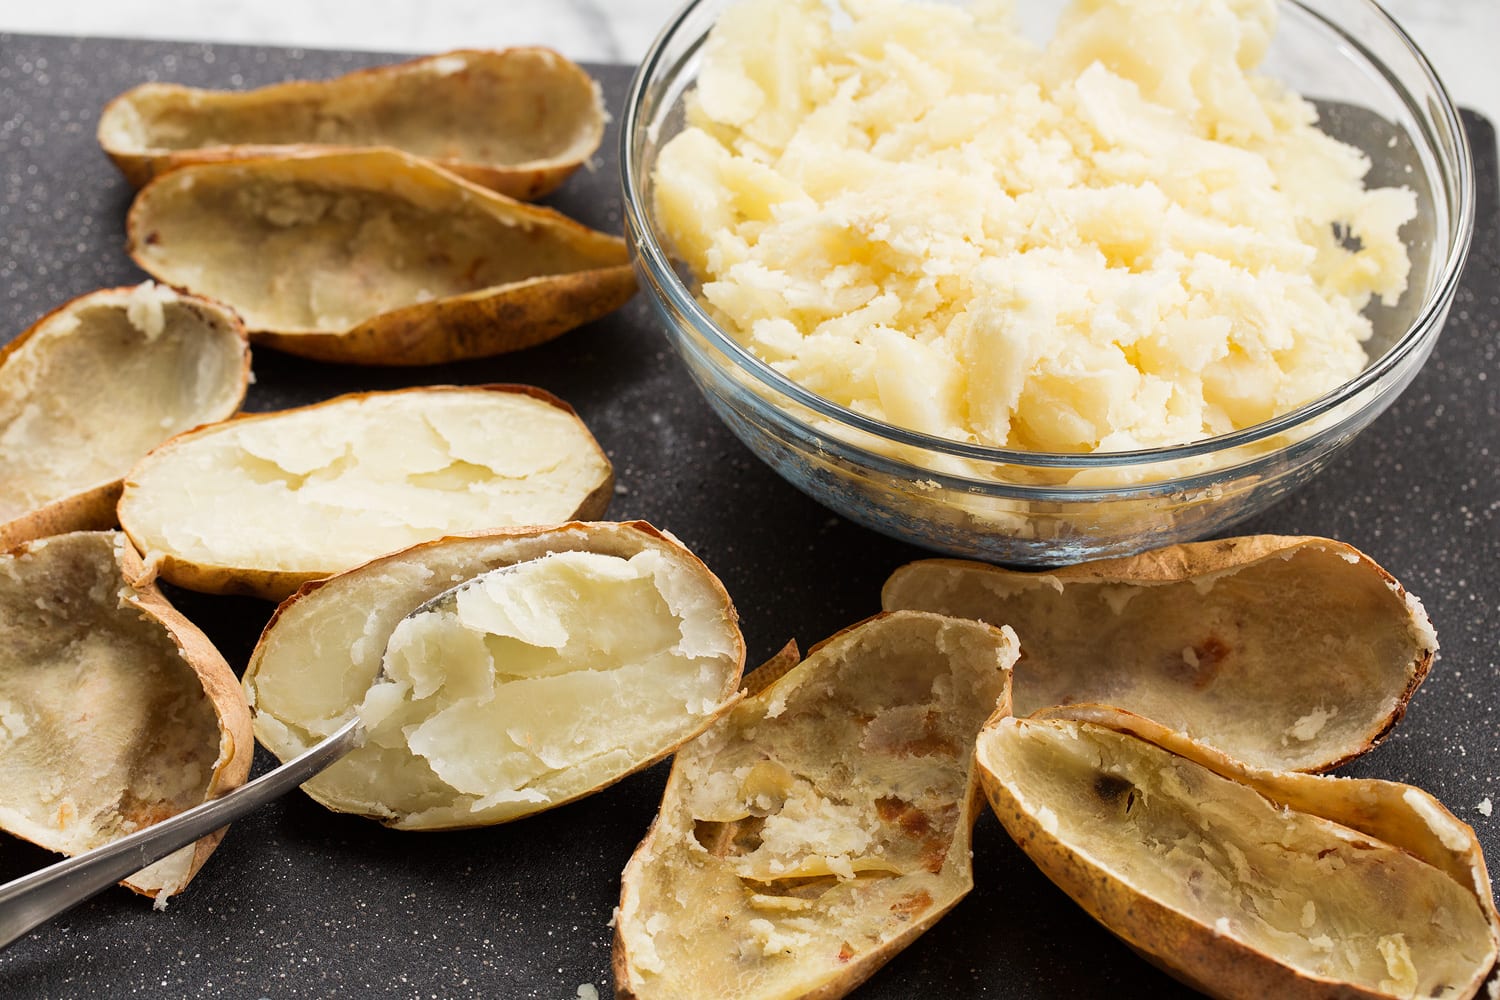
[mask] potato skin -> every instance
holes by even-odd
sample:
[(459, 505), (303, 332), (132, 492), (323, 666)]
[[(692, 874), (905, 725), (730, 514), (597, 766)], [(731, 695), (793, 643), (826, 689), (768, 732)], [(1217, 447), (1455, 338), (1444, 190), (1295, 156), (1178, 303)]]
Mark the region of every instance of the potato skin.
[(491, 294), (479, 293), (408, 306), (373, 317), (342, 333), (251, 331), (254, 342), (294, 355), (318, 361), (388, 367), (432, 365), (487, 357), (543, 344), (579, 325), (617, 310), (632, 298), (637, 288), (633, 270), (627, 263), (586, 272), (556, 276), (502, 289)]
[[(244, 784), (252, 767), (255, 745), (248, 703), (236, 675), (206, 635), (177, 610), (154, 584), (154, 575), (142, 562), (139, 555), (130, 544), (120, 545), (122, 575), (139, 592), (129, 600), (131, 604), (162, 625), (181, 649), (184, 659), (193, 667), (220, 722), (222, 747), (219, 763), (212, 776), (205, 800), (215, 798)], [(189, 878), (199, 870), (227, 833), (227, 826), (196, 841)]]
[[(315, 180), (328, 191), (357, 190), (368, 192), (417, 192), (429, 203), (441, 203), (452, 213), (503, 220), (506, 225), (538, 233), (590, 261), (583, 269), (541, 275), (397, 306), (342, 328), (277, 328), (254, 320), (252, 303), (240, 301), (252, 342), (317, 361), (378, 366), (423, 366), (486, 357), (536, 346), (620, 308), (636, 294), (636, 279), (623, 238), (592, 230), (551, 209), (515, 201), (422, 160), (389, 148), (191, 165), (157, 178), (140, 190), (127, 216), (127, 252), (138, 266), (165, 284), (187, 281), (174, 264), (161, 231), (161, 219), (174, 219), (174, 200), (188, 199), (191, 189), (243, 184), (247, 175), (293, 185)], [(231, 260), (218, 262), (217, 267), (234, 268)]]
[[(250, 774), (255, 746), (247, 700), (232, 669), (208, 637), (170, 603), (155, 584), (153, 572), (141, 562), (138, 553), (115, 532), (73, 532), (68, 537), (99, 536), (113, 539), (113, 554), (119, 576), (129, 586), (119, 595), (122, 602), (166, 633), (200, 684), (217, 722), (219, 733), (219, 752), (204, 795), (205, 802), (244, 784)], [(199, 871), (226, 834), (226, 826), (195, 841), (187, 872), (177, 891), (181, 891)], [(127, 879), (119, 883), (141, 895), (157, 899), (161, 890), (144, 888)], [(23, 554), (31, 547), (29, 542), (5, 554)], [(65, 543), (64, 537), (50, 536), (46, 541)]]
[[(31, 540), (74, 531), (101, 530), (117, 527), (116, 508), (125, 481), (122, 477), (94, 485), (71, 495), (57, 499), (0, 525), (0, 551), (11, 549)], [(211, 315), (214, 319), (225, 323), (241, 343), (241, 362), (234, 410), (238, 409), (248, 389), (251, 370), (251, 356), (248, 336), (243, 323), (231, 309), (211, 299), (176, 290), (179, 302), (198, 315)], [(51, 321), (101, 297), (127, 295), (134, 290), (128, 285), (88, 293), (57, 306), (39, 318), (18, 336), (0, 347), (0, 367)]]
[[(1298, 746), (1299, 757), (1280, 756), (1277, 766), (1320, 774), (1349, 762), (1381, 744), (1399, 723), (1434, 662), (1437, 644), (1420, 606), (1390, 573), (1353, 545), (1314, 536), (1255, 535), (1168, 546), (1134, 555), (1063, 566), (1040, 574), (1057, 586), (1056, 604), (1064, 604), (1068, 587), (1096, 585), (1144, 590), (1157, 586), (1211, 580), (1218, 576), (1257, 571), (1256, 566), (1326, 552), (1326, 562), (1338, 565), (1345, 574), (1359, 572), (1361, 593), (1377, 591), (1385, 595), (1380, 609), (1385, 621), (1401, 613), (1410, 635), (1410, 660), (1383, 665), (1379, 679), (1367, 685), (1368, 703), (1356, 704), (1363, 729), (1339, 742), (1323, 742), (1321, 736)], [(895, 570), (883, 586), (882, 605), (888, 608), (909, 607), (955, 614), (973, 614), (979, 606), (985, 619), (1005, 614), (1010, 596), (978, 596), (987, 585), (1001, 592), (1036, 580), (1039, 575), (966, 560), (930, 559), (912, 562)], [(1024, 662), (1017, 671), (1017, 712), (1022, 715), (1039, 709), (1030, 678), (1035, 677)], [(1174, 692), (1179, 704), (1211, 704), (1199, 698), (1199, 680), (1166, 682), (1152, 673), (1142, 673)], [(1065, 687), (1065, 695), (1040, 683), (1035, 686), (1065, 703), (1102, 699), (1098, 686)], [(1240, 616), (1245, 634), (1284, 632), (1286, 623), (1262, 616)], [(1274, 677), (1283, 669), (1279, 663), (1247, 659), (1235, 662), (1240, 674)], [(1308, 663), (1302, 667), (1311, 676), (1331, 678), (1330, 667)], [(1020, 620), (1006, 620), (1018, 629), (1026, 647), (1030, 621), (1022, 614)], [(1206, 727), (1209, 717), (1186, 713), (1174, 722), (1191, 719)], [(1289, 614), (1285, 601), (1278, 605), (1267, 601), (1269, 611)], [(1132, 711), (1147, 712), (1127, 699), (1118, 703)], [(1214, 735), (1206, 728), (1197, 735), (1209, 741)], [(1105, 649), (1091, 649), (1103, 663)], [(1052, 676), (1074, 676), (1060, 669)], [(1245, 688), (1235, 692), (1245, 699)], [(1247, 754), (1248, 743), (1238, 747)]]
[(114, 138), (114, 121), (131, 113), (135, 102), (145, 95), (190, 106), (213, 104), (260, 105), (269, 116), (280, 106), (306, 104), (318, 106), (372, 97), (383, 91), (420, 87), (431, 66), (444, 60), (463, 62), (462, 74), (480, 72), (501, 78), (542, 70), (553, 75), (555, 89), (594, 90), (593, 106), (579, 113), (578, 130), (589, 138), (566, 155), (517, 163), (484, 162), (451, 156), (430, 157), (438, 166), (508, 197), (529, 201), (552, 193), (594, 153), (603, 137), (605, 116), (597, 86), (579, 66), (552, 50), (538, 47), (518, 47), (507, 49), (466, 49), (357, 70), (330, 80), (294, 80), (242, 92), (217, 91), (164, 83), (143, 84), (115, 97), (103, 109), (97, 131), (99, 144), (133, 187), (142, 188), (157, 176), (185, 166), (345, 150), (354, 147), (302, 142), (283, 144), (237, 143), (173, 150), (128, 148)]
[[(986, 735), (981, 735), (978, 770), (985, 795), (1006, 832), (1044, 874), (1097, 921), (1153, 965), (1202, 993), (1225, 1000), (1256, 1000), (1271, 997), (1293, 1000), (1391, 1000), (1392, 994), (1304, 972), (1130, 886), (1050, 831), (1040, 816), (1047, 802), (1020, 800), (986, 761)], [(1439, 802), (1409, 786), (1368, 779), (1339, 780), (1317, 775), (1259, 770), (1153, 722), (1107, 706), (1081, 705), (1054, 708), (1034, 715), (1030, 720), (1080, 722), (1128, 735), (1176, 755), (1226, 779), (1247, 785), (1282, 811), (1319, 817), (1348, 828), (1351, 843), (1382, 843), (1387, 850), (1399, 849), (1438, 869), (1473, 893), (1488, 929), (1491, 965), (1500, 942), (1500, 929), (1478, 840), (1465, 826), (1467, 843), (1460, 849), (1451, 830), (1434, 828), (1409, 802), (1413, 792), (1435, 810), (1446, 812)], [(992, 720), (986, 734), (997, 724), (1026, 726), (1028, 720)], [(1481, 983), (1473, 982), (1461, 996), (1472, 997)]]

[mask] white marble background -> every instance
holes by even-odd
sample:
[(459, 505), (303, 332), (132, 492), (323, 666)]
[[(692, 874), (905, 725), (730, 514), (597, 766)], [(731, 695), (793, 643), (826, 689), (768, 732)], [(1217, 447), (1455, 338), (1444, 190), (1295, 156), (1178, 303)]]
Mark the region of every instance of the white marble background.
[[(467, 46), (548, 45), (579, 61), (636, 63), (682, 0), (51, 0), (0, 0), (0, 31), (230, 42), (375, 51), (427, 52)], [(1422, 46), (1457, 101), (1500, 122), (1500, 63), (1492, 49), (1500, 34), (1500, 0), (1385, 0), (1384, 6)]]

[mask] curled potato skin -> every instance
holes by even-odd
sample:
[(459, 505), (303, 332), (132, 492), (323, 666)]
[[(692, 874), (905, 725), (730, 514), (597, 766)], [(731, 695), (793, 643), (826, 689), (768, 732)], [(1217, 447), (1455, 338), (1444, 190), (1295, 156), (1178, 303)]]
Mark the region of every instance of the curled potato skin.
[[(465, 136), (433, 136), (420, 148), (407, 150), (473, 182), (515, 199), (532, 200), (553, 192), (596, 151), (603, 137), (605, 117), (599, 88), (579, 66), (549, 48), (519, 47), (501, 50), (468, 49), (358, 70), (331, 80), (294, 80), (242, 92), (210, 90), (167, 83), (145, 83), (114, 98), (102, 111), (96, 135), (103, 149), (132, 185), (140, 189), (157, 176), (184, 166), (380, 145), (402, 147), (398, 136), (383, 135), (372, 119), (389, 115), (393, 98), (419, 110), (427, 100), (442, 100), (446, 109), (472, 102), (471, 138), (480, 144), (491, 127), (482, 117), (509, 93), (513, 104), (529, 97), (539, 105), (532, 130), (561, 132), (555, 144), (520, 158), (462, 152)], [(217, 135), (211, 143), (178, 148), (130, 136), (126, 120), (143, 117), (162, 116), (179, 124), (215, 112), (247, 120), (259, 139)], [(338, 140), (316, 141), (292, 134), (275, 141), (262, 133), (276, 133), (275, 123), (289, 108), (305, 114), (311, 107), (335, 119), (353, 117), (370, 123), (371, 141)], [(529, 136), (529, 145), (548, 145)]]

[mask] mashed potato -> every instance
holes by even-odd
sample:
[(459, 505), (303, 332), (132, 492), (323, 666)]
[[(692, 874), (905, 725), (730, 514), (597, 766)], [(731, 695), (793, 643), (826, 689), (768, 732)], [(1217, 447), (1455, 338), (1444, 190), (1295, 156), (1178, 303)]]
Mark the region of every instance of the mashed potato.
[(1406, 189), (1365, 190), (1366, 157), (1317, 130), (1313, 106), (1252, 70), (1264, 56), (1276, 20), (1272, 0), (1074, 0), (1045, 48), (1030, 43), (1014, 26), (1009, 3), (946, 4), (879, 0), (747, 0), (727, 10), (709, 38), (685, 129), (661, 150), (655, 175), (657, 212), (672, 247), (701, 280), (701, 297), (713, 316), (759, 356), (805, 387), (858, 412), (944, 438), (1029, 450), (1087, 452), (1169, 446), (1257, 424), (1333, 388), (1362, 370), (1371, 326), (1362, 312), (1373, 294), (1393, 303), (1404, 290), (1410, 263), (1397, 232), (1415, 213), (1415, 196)]

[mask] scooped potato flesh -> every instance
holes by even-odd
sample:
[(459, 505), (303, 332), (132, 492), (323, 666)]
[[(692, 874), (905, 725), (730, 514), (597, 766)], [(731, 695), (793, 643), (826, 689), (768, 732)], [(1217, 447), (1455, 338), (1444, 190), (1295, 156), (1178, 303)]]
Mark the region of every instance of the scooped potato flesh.
[(1247, 763), (1279, 769), (1318, 769), (1368, 748), (1409, 696), (1415, 665), (1438, 646), (1421, 604), (1397, 591), (1376, 569), (1342, 551), (1310, 545), (1225, 571), (1173, 582), (1113, 583), (999, 571), (981, 565), (934, 562), (903, 567), (886, 587), (885, 606), (916, 608), (1011, 625), (1019, 634), (1026, 654), (1014, 673), (1014, 705), (1018, 717), (1055, 705), (1093, 702), (1118, 706), (1218, 746)]
[[(737, 630), (712, 592), (685, 580), (683, 564), (649, 548), (629, 555), (560, 550), (478, 577), (461, 592), (455, 609), (429, 611), (382, 627), (365, 601), (408, 590), (426, 574), (418, 566), (393, 564), (387, 587), (374, 575), (347, 607), (326, 610), (342, 621), (294, 636), (251, 668), (257, 735), (277, 755), (288, 759), (340, 724), (355, 706), (371, 733), (366, 743), (306, 786), (319, 800), (411, 829), (503, 822), (573, 798), (613, 781), (685, 739), (722, 710), (743, 656)], [(322, 655), (314, 645), (331, 634), (337, 643), (354, 634), (353, 648)], [(325, 664), (349, 663), (346, 669), (297, 669), (323, 655)], [(386, 676), (371, 687), (382, 661)]]
[(617, 926), (617, 980), (623, 951), (627, 976), (616, 985), (639, 998), (800, 997), (841, 983), (850, 988), (955, 903), (971, 886), (968, 838), (972, 815), (972, 741), (982, 723), (1004, 700), (1015, 649), (1013, 635), (972, 622), (911, 613), (874, 620), (834, 638), (679, 752), (658, 819), (627, 868)]
[(160, 450), (132, 471), (120, 507), (120, 521), (143, 552), (162, 552), (192, 563), (294, 572), (331, 573), (423, 540), (478, 528), (554, 523), (569, 519), (611, 474), (607, 460), (579, 420), (569, 411), (522, 393), (472, 390), (403, 392), (355, 397), (257, 420), (238, 421)]
[(1473, 980), (1476, 966), (1488, 957), (1489, 924), (1470, 890), (1412, 855), (1329, 821), (1280, 808), (1249, 788), (1142, 740), (1088, 723), (1007, 719), (980, 736), (979, 759), (1029, 816), (1036, 829), (1010, 832), (1024, 843), (1036, 830), (1107, 874), (1117, 891), (1152, 898), (1210, 928), (1309, 975), (1400, 996), (1445, 996), (1444, 987)]
[(127, 292), (105, 292), (78, 307), (52, 315), (0, 367), (0, 523), (58, 499), (121, 477), (137, 459), (177, 432), (231, 415), (243, 394), (244, 342), (227, 321), (217, 325), (170, 290), (147, 283)]
[(445, 207), (408, 197), (394, 182), (387, 191), (347, 185), (327, 186), (306, 180), (259, 179), (245, 167), (212, 175), (152, 200), (151, 225), (157, 237), (140, 248), (155, 275), (234, 305), (251, 330), (346, 330), (374, 316), (408, 306), (553, 275), (566, 274), (622, 264), (617, 247), (589, 251), (577, 239), (560, 239), (545, 227), (495, 217), (457, 188)]
[[(220, 724), (197, 676), (165, 630), (121, 603), (122, 588), (108, 533), (76, 533), (35, 542), (26, 552), (0, 556), (0, 827), (52, 850), (73, 856), (203, 802), (221, 751)], [(195, 850), (189, 845), (130, 879), (140, 889), (177, 891)]]

